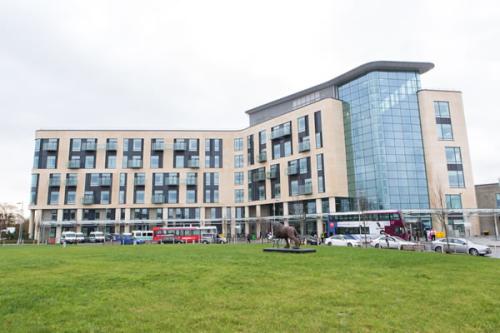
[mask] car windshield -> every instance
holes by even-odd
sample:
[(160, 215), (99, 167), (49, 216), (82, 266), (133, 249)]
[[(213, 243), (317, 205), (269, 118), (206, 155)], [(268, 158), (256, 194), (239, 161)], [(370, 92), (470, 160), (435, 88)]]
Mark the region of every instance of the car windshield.
[(396, 241), (400, 241), (401, 243), (401, 241), (405, 242), (405, 240), (397, 236), (392, 236), (392, 239), (393, 237)]
[(348, 234), (347, 234), (345, 235), (344, 235), (346, 239), (357, 240), (357, 238), (352, 235)]

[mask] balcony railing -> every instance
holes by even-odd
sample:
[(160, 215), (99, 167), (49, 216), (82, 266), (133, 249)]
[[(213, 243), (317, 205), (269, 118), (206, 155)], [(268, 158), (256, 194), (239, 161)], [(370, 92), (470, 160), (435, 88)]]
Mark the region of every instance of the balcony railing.
[(142, 168), (142, 160), (129, 160), (128, 163), (128, 167), (131, 168)]
[(117, 143), (115, 142), (107, 142), (106, 145), (106, 150), (111, 151), (116, 151), (117, 149)]
[(160, 204), (164, 203), (164, 195), (162, 194), (154, 194), (152, 198), (152, 202), (155, 204)]
[(299, 152), (303, 152), (311, 150), (310, 149), (310, 141), (308, 140), (306, 140), (299, 143)]
[(61, 183), (60, 178), (49, 178), (49, 186), (60, 186)]
[(282, 137), (287, 136), (291, 134), (291, 130), (290, 126), (285, 126), (278, 129), (273, 130), (271, 133), (271, 139), (276, 139)]
[(154, 142), (152, 145), (152, 150), (155, 151), (163, 151), (165, 148), (165, 143), (163, 142)]
[(174, 145), (174, 150), (179, 151), (185, 151), (187, 148), (187, 144), (184, 142), (175, 142)]
[(264, 181), (266, 178), (266, 174), (263, 172), (258, 172), (253, 174), (253, 181), (257, 181), (256, 182), (260, 181)]
[(80, 160), (72, 160), (68, 161), (68, 168), (71, 169), (76, 169), (80, 168), (81, 163)]
[(259, 153), (259, 162), (263, 162), (267, 161), (267, 152), (265, 151), (263, 151)]
[(82, 150), (89, 151), (95, 151), (97, 147), (96, 143), (94, 142), (87, 142), (82, 145)]
[(268, 171), (267, 174), (267, 178), (270, 179), (276, 179), (278, 176), (278, 171), (276, 170), (271, 170), (273, 171)]
[(145, 185), (146, 181), (145, 177), (138, 177), (134, 179), (134, 184), (137, 185)]
[(287, 175), (296, 175), (298, 173), (298, 169), (295, 165), (294, 167), (288, 167), (287, 170)]
[(187, 177), (186, 180), (186, 185), (197, 185), (197, 178), (195, 177)]
[(166, 180), (166, 185), (179, 185), (179, 178), (177, 177), (167, 177)]
[(302, 195), (312, 194), (312, 185), (311, 183), (307, 183), (309, 184), (299, 185), (299, 194)]
[(111, 186), (111, 178), (101, 178), (100, 181), (100, 185), (103, 186)]
[(82, 199), (82, 204), (85, 205), (90, 205), (94, 204), (94, 195), (92, 194), (85, 194), (83, 198)]
[(47, 142), (43, 144), (43, 150), (48, 151), (57, 151), (57, 143), (55, 142)]
[(187, 164), (188, 168), (199, 168), (199, 159), (190, 159)]
[(77, 186), (77, 178), (67, 178), (65, 182), (66, 186)]

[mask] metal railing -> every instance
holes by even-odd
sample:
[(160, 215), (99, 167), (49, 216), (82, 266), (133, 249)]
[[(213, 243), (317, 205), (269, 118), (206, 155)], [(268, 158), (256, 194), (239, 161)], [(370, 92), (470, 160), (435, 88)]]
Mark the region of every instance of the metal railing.
[(55, 142), (47, 142), (43, 144), (43, 150), (48, 151), (56, 151), (57, 149), (58, 144)]
[(82, 204), (85, 205), (90, 205), (94, 204), (94, 195), (92, 194), (85, 194), (83, 198), (82, 199)]
[(129, 160), (128, 163), (128, 167), (131, 168), (142, 168), (142, 160)]
[(152, 198), (152, 202), (155, 204), (160, 204), (164, 203), (164, 195), (162, 194), (154, 194)]
[(87, 151), (95, 151), (97, 147), (96, 143), (94, 142), (87, 142), (82, 145), (82, 150)]
[(183, 151), (187, 149), (187, 144), (184, 142), (175, 142), (174, 145), (174, 150), (181, 151)]
[(310, 142), (308, 139), (307, 141), (303, 141), (299, 143), (299, 152), (309, 151), (310, 149)]
[(161, 151), (165, 149), (165, 145), (164, 142), (154, 142), (152, 145), (152, 150), (155, 151)]
[(107, 142), (106, 145), (106, 150), (111, 151), (116, 151), (117, 149), (117, 143), (115, 142)]

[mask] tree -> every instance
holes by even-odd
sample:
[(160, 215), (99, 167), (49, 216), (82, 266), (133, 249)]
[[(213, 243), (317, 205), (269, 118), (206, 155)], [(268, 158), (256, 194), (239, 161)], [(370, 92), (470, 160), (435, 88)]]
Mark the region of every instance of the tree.
[(17, 225), (21, 226), (25, 221), (22, 211), (15, 205), (11, 204), (4, 203), (0, 203), (0, 231), (6, 230), (7, 227), (11, 227)]
[(441, 183), (438, 178), (434, 190), (434, 194), (433, 207), (435, 207), (436, 211), (434, 215), (437, 219), (441, 227), (445, 233), (446, 242), (447, 246), (446, 253), (450, 253), (450, 248), (448, 235), (447, 220), (448, 215), (445, 196)]

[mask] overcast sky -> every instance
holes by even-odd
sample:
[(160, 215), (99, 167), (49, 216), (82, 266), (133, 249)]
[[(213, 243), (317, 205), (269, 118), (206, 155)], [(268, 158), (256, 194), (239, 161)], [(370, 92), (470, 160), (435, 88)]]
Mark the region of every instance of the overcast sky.
[(500, 6), (497, 1), (269, 1), (103, 1), (44, 1), (0, 0), (0, 202), (28, 202), (35, 129), (239, 129), (249, 125), (245, 110), (330, 79), (366, 62), (377, 60), (428, 61), (435, 63), (436, 67), (422, 77), (422, 87), (461, 90), (463, 94), (475, 183), (496, 182), (500, 174), (500, 158), (498, 98), (500, 86)]

